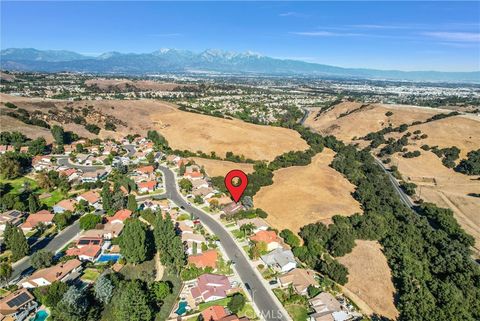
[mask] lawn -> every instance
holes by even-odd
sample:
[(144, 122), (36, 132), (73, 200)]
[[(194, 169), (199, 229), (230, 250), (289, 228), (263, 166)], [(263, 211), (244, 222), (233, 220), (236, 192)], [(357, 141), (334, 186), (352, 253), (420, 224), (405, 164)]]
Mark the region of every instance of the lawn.
[(228, 297), (226, 298), (214, 301), (201, 303), (199, 306), (199, 310), (202, 311), (212, 306), (217, 305), (221, 306), (226, 307), (228, 303), (231, 299), (231, 297)]
[(0, 288), (0, 298), (4, 297), (5, 296), (10, 292), (2, 288)]
[(136, 265), (130, 264), (125, 265), (120, 272), (127, 280), (139, 279), (148, 283), (154, 281), (156, 273), (155, 259), (153, 259)]
[(294, 321), (304, 321), (308, 320), (308, 311), (306, 307), (302, 305), (296, 304), (287, 304), (285, 307), (287, 311)]
[(171, 294), (165, 299), (160, 311), (156, 316), (155, 320), (167, 320), (170, 312), (173, 308), (176, 303), (178, 297), (180, 293), (182, 287), (182, 283), (178, 276), (171, 271), (167, 268), (161, 281), (170, 281), (173, 285), (173, 289)]
[(243, 240), (244, 238), (244, 233), (241, 231), (237, 229), (231, 231), (235, 238), (239, 240)]
[(258, 319), (258, 317), (255, 312), (251, 304), (252, 303), (247, 302), (242, 310), (239, 311), (237, 315), (240, 317), (244, 317), (244, 316), (250, 319), (250, 320), (254, 320)]
[(65, 198), (65, 195), (58, 189), (51, 192), (48, 192), (51, 196), (47, 198), (41, 200), (41, 204), (42, 203), (49, 207), (52, 207), (59, 202)]
[(100, 274), (98, 270), (90, 268), (86, 268), (88, 269), (85, 269), (83, 275), (81, 276), (81, 280), (90, 283), (92, 283), (96, 281)]
[(24, 192), (25, 188), (25, 184), (27, 184), (29, 189), (34, 193), (39, 195), (46, 192), (52, 196), (39, 201), (49, 207), (51, 207), (60, 201), (65, 198), (65, 195), (58, 190), (58, 189), (51, 192), (48, 192), (40, 188), (35, 180), (24, 176), (13, 180), (6, 180), (0, 179), (0, 184), (8, 184), (11, 188), (7, 194), (20, 195)]

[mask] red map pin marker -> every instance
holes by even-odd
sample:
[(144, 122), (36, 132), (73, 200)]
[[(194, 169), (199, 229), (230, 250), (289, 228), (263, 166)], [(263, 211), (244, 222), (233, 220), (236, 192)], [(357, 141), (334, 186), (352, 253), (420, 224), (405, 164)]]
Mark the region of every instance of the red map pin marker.
[[(238, 202), (245, 190), (248, 184), (248, 180), (247, 176), (243, 171), (239, 170), (230, 170), (232, 171), (228, 172), (226, 176), (225, 175), (224, 183), (231, 195), (235, 202)], [(236, 186), (231, 182), (235, 178), (239, 178), (241, 183), (237, 186)]]

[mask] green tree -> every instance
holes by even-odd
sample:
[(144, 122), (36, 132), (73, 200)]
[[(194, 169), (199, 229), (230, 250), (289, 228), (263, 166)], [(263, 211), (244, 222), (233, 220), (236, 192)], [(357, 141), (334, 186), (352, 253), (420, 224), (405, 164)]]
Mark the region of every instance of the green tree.
[(74, 286), (70, 286), (63, 296), (59, 303), (55, 306), (52, 312), (52, 316), (54, 320), (70, 321), (85, 320), (87, 316), (89, 305), (88, 299), (84, 291)]
[(102, 274), (97, 280), (94, 285), (93, 290), (94, 295), (97, 300), (104, 304), (105, 304), (109, 303), (111, 298), (113, 294), (114, 286), (111, 280), (104, 274)]
[(9, 153), (6, 153), (1, 156), (0, 157), (0, 172), (1, 176), (5, 179), (14, 179), (22, 175), (22, 168), (21, 163), (13, 154)]
[(292, 231), (288, 229), (284, 229), (279, 234), (290, 247), (294, 248), (300, 246), (300, 240), (297, 235), (292, 232)]
[(11, 277), (12, 273), (12, 267), (10, 263), (6, 262), (1, 262), (0, 265), (0, 281), (5, 282)]
[(196, 195), (194, 199), (194, 203), (199, 204), (203, 204), (204, 202), (203, 198), (199, 195)]
[(154, 234), (157, 250), (160, 254), (160, 259), (163, 265), (171, 267), (175, 271), (179, 273), (181, 269), (186, 263), (186, 256), (183, 243), (181, 237), (176, 234), (174, 225), (170, 215), (166, 214), (165, 220), (161, 214), (157, 214), (154, 227)]
[(239, 293), (235, 293), (231, 298), (227, 305), (228, 309), (233, 313), (236, 314), (243, 309), (246, 303), (246, 300), (243, 294)]
[(38, 196), (34, 194), (30, 194), (28, 198), (29, 209), (30, 213), (34, 213), (38, 212), (41, 208), (41, 205)]
[(124, 281), (119, 285), (115, 296), (112, 300), (114, 303), (114, 313), (116, 321), (151, 321), (153, 316), (152, 309), (152, 305), (150, 301), (149, 296), (141, 282), (137, 280), (130, 281)]
[(172, 288), (170, 284), (170, 283), (164, 281), (160, 281), (158, 282), (154, 282), (151, 287), (152, 289), (153, 294), (154, 294), (157, 301), (161, 301), (161, 302), (166, 299), (166, 297), (172, 293)]
[(183, 178), (179, 181), (179, 185), (181, 189), (182, 190), (188, 193), (189, 192), (192, 190), (193, 186), (192, 182), (190, 180)]
[(40, 269), (51, 266), (53, 262), (53, 253), (43, 250), (35, 252), (30, 256), (30, 262), (32, 266), (36, 269)]
[(65, 142), (65, 133), (63, 127), (57, 125), (53, 125), (51, 128), (51, 133), (55, 141), (58, 145), (63, 145)]
[(127, 205), (127, 209), (128, 209), (133, 212), (135, 212), (138, 208), (138, 206), (135, 195), (131, 194), (128, 195)]
[(105, 182), (102, 189), (101, 194), (102, 200), (102, 204), (104, 211), (109, 212), (111, 211), (112, 207), (112, 197), (110, 189), (110, 184), (107, 182)]
[(144, 223), (143, 223), (137, 219), (128, 219), (126, 222), (119, 242), (121, 253), (128, 263), (136, 264), (145, 261), (147, 257), (149, 246), (147, 238), (147, 229)]
[(243, 232), (244, 238), (252, 234), (255, 229), (255, 225), (251, 223), (247, 223), (249, 224), (244, 224), (240, 226), (240, 231)]
[(102, 222), (102, 220), (101, 216), (94, 214), (86, 214), (82, 216), (79, 221), (80, 227), (81, 229), (86, 230), (94, 229), (96, 226)]
[(59, 302), (61, 301), (64, 295), (68, 291), (68, 286), (66, 283), (59, 281), (54, 281), (53, 283), (47, 286), (40, 287), (35, 289), (34, 292), (36, 298), (39, 298), (40, 302), (46, 306), (52, 308), (56, 307)]
[(26, 239), (24, 235), (22, 230), (18, 227), (12, 227), (5, 237), (5, 243), (12, 252), (12, 260), (17, 261), (25, 256), (29, 253), (29, 247)]

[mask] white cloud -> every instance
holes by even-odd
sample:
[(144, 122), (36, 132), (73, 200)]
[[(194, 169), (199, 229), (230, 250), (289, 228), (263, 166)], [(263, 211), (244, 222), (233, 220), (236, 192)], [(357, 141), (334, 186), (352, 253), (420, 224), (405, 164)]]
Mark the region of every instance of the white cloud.
[(347, 37), (364, 36), (368, 36), (364, 34), (354, 33), (344, 33), (325, 31), (308, 31), (306, 32), (290, 32), (290, 34), (299, 35), (299, 36), (320, 37)]
[(464, 32), (423, 32), (422, 35), (435, 38), (446, 41), (461, 42), (480, 42), (480, 33)]
[(297, 17), (299, 18), (308, 17), (308, 15), (301, 13), (290, 11), (292, 12), (287, 12), (281, 13), (277, 16), (284, 17)]

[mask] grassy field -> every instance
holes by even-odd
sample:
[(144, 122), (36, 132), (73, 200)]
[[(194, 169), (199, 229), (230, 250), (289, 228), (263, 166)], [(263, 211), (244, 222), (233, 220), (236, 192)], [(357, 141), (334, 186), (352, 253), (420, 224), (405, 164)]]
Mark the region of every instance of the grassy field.
[(378, 242), (372, 241), (357, 240), (356, 245), (352, 252), (342, 257), (338, 258), (339, 262), (346, 266), (349, 272), (348, 282), (344, 287), (348, 289), (363, 301), (376, 313), (391, 319), (398, 317), (398, 312), (394, 304), (394, 294), (395, 290), (391, 278), (391, 272), (386, 259)]
[(253, 164), (239, 163), (212, 159), (208, 159), (196, 157), (191, 158), (198, 166), (204, 166), (206, 173), (211, 177), (220, 176), (224, 176), (231, 170), (235, 169), (239, 169), (243, 171), (248, 174), (253, 172)]
[(264, 210), (269, 214), (266, 220), (277, 230), (288, 229), (297, 232), (305, 225), (319, 221), (329, 224), (333, 215), (340, 215), (347, 216), (362, 212), (360, 205), (351, 195), (356, 188), (346, 178), (329, 166), (333, 159), (335, 154), (332, 150), (326, 148), (324, 151), (314, 156), (311, 163), (306, 166), (295, 166), (274, 171), (273, 185), (262, 187), (254, 197), (255, 206)]
[(10, 189), (7, 194), (19, 195), (20, 197), (25, 192), (26, 188), (34, 193), (38, 195), (45, 193), (51, 194), (46, 198), (40, 200), (41, 203), (49, 207), (51, 207), (66, 197), (59, 189), (49, 192), (39, 187), (36, 181), (30, 178), (26, 177), (20, 177), (16, 179), (8, 180), (0, 179), (0, 184), (8, 184)]
[(85, 269), (82, 276), (81, 275), (81, 280), (86, 282), (91, 283), (95, 282), (100, 275), (99, 271), (95, 269), (91, 268), (86, 268), (88, 269)]

